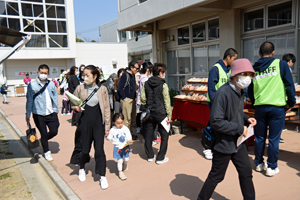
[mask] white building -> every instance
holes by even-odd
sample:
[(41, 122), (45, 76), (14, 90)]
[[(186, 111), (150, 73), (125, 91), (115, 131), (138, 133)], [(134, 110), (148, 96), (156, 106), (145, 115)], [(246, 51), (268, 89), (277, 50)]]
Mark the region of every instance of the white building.
[[(230, 47), (235, 48), (239, 53), (239, 57), (244, 57), (249, 59), (253, 63), (259, 58), (258, 51), (261, 43), (268, 40), (274, 43), (275, 47), (275, 58), (281, 58), (286, 53), (293, 53), (299, 60), (300, 56), (299, 45), (299, 34), (300, 0), (181, 0), (118, 0), (118, 31), (129, 31), (152, 32), (152, 38), (153, 60), (166, 63), (168, 67), (167, 74), (167, 80), (170, 88), (179, 89), (185, 84), (187, 79), (194, 76), (199, 77), (208, 77), (208, 73), (214, 64), (218, 59), (222, 58), (225, 50)], [(296, 66), (293, 67), (293, 75), (295, 80), (299, 81), (299, 62), (296, 62)]]
[[(3, 73), (5, 79), (11, 91), (8, 95), (15, 96), (14, 87), (19, 84), (23, 84), (23, 80), (26, 73), (30, 74), (31, 79), (35, 79), (37, 75), (37, 69), (40, 64), (47, 64), (50, 68), (50, 76), (57, 77), (62, 69), (66, 70), (75, 65), (86, 64), (84, 65), (92, 64), (96, 66), (102, 67), (107, 78), (110, 72), (116, 72), (118, 68), (125, 67), (128, 65), (127, 60), (127, 48), (120, 46), (121, 52), (111, 48), (112, 46), (96, 43), (76, 43), (73, 0), (0, 0), (0, 25), (12, 29), (26, 33), (31, 35), (31, 40), (20, 50), (3, 63), (4, 68)], [(0, 45), (0, 55), (4, 55), (12, 47), (7, 47)]]
[[(146, 33), (148, 32), (143, 31), (135, 33), (134, 31), (119, 31), (118, 28), (118, 19), (112, 21), (100, 26), (100, 30), (99, 31), (101, 38), (101, 43), (123, 44), (127, 44), (128, 57), (128, 61), (133, 60), (141, 60), (153, 62), (152, 45), (152, 38), (151, 34)], [(139, 36), (137, 37), (138, 41), (136, 41), (136, 36)]]
[[(26, 33), (31, 34), (31, 39), (24, 48), (14, 54), (11, 58), (4, 62), (4, 76), (7, 80), (7, 85), (23, 84), (24, 74), (25, 72), (29, 72), (31, 78), (35, 78), (38, 66), (45, 63), (50, 67), (58, 67), (56, 68), (51, 68), (53, 72), (68, 68), (75, 64), (74, 60), (76, 56), (76, 48), (73, 1), (65, 0), (2, 0), (0, 3), (0, 25), (12, 29)], [(3, 55), (11, 47), (0, 47), (0, 54)]]

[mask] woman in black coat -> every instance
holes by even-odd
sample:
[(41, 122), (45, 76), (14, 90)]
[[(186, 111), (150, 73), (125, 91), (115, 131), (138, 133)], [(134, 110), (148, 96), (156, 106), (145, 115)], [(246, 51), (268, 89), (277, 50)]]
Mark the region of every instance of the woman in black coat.
[[(80, 83), (78, 79), (77, 74), (79, 74), (78, 68), (76, 66), (72, 66), (74, 67), (71, 67), (70, 71), (70, 75), (68, 79), (68, 86), (69, 92), (73, 94), (77, 86), (81, 84)], [(74, 112), (72, 117), (72, 121), (71, 125), (73, 126), (77, 126), (80, 116), (80, 113), (76, 113)]]

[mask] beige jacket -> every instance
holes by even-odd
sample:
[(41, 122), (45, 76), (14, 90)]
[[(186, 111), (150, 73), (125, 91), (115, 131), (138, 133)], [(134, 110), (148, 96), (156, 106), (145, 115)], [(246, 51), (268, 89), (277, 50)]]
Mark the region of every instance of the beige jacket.
[[(107, 88), (104, 86), (100, 86), (100, 88), (97, 92), (97, 96), (99, 101), (100, 108), (102, 113), (102, 123), (105, 124), (105, 131), (109, 131), (110, 130), (111, 122), (111, 116), (109, 98)], [(73, 94), (74, 95), (79, 98), (83, 101), (87, 99), (88, 95), (88, 89), (86, 89), (84, 88), (85, 84), (84, 84), (77, 86)], [(73, 109), (76, 106), (72, 106)]]

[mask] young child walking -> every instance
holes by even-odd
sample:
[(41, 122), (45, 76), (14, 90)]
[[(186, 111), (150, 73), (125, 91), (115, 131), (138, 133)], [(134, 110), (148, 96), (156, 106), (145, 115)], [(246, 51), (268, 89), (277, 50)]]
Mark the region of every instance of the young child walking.
[(69, 110), (69, 99), (66, 95), (65, 92), (69, 90), (67, 88), (64, 92), (63, 96), (62, 105), (61, 116), (67, 115), (71, 115), (70, 111)]
[(126, 180), (127, 178), (123, 172), (128, 170), (129, 153), (131, 150), (129, 144), (132, 144), (132, 137), (130, 131), (124, 124), (124, 117), (122, 113), (115, 113), (112, 118), (113, 126), (110, 130), (110, 131), (107, 137), (107, 140), (111, 140), (114, 145), (113, 154), (113, 158), (117, 159), (118, 160), (117, 165), (119, 173), (119, 178), (122, 180)]

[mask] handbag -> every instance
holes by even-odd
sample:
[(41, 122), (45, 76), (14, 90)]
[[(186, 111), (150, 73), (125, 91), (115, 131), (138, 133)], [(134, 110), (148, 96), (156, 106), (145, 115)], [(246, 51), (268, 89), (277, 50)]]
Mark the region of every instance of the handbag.
[[(140, 111), (141, 110), (145, 112), (141, 115), (146, 115), (141, 119), (142, 123), (146, 122), (150, 117), (150, 114), (152, 106), (154, 102), (154, 100), (151, 105), (146, 107), (145, 108), (142, 104)], [(157, 94), (159, 90), (158, 88), (154, 96), (153, 95), (154, 99)], [(162, 85), (164, 84), (162, 84), (157, 87), (160, 87)]]
[(33, 149), (39, 147), (39, 141), (36, 135), (36, 131), (35, 128), (31, 128), (31, 125), (28, 121), (27, 123), (28, 129), (26, 130), (27, 144), (29, 149)]
[[(212, 149), (214, 147), (217, 137), (217, 135), (210, 126), (210, 121), (209, 121), (206, 127), (202, 131), (202, 135), (200, 140), (202, 145), (205, 149)], [(239, 110), (241, 103), (243, 99), (243, 95), (240, 100), (238, 108), (233, 117), (231, 120), (235, 119), (236, 116)]]

